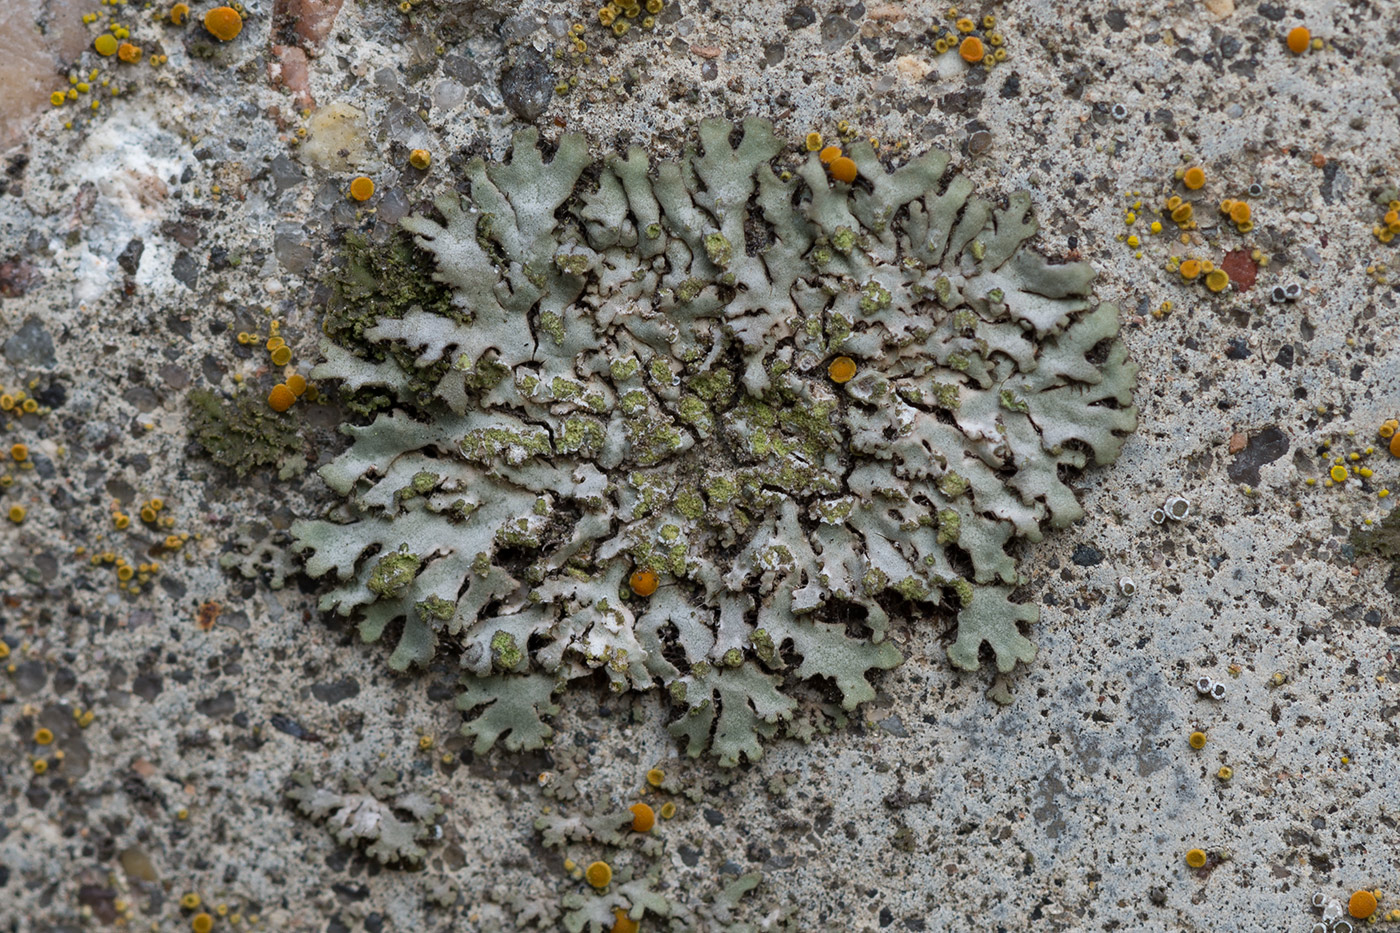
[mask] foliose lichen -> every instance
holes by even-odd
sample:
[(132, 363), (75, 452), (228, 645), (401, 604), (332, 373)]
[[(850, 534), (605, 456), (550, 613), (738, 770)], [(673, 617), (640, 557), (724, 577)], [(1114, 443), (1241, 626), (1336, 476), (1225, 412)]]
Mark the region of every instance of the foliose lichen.
[(225, 401), (208, 389), (193, 389), (188, 394), (190, 405), (189, 431), (191, 436), (217, 464), (231, 470), (240, 477), (263, 467), (277, 468), (280, 477), (285, 478), (301, 473), (306, 465), (302, 452), (302, 441), (293, 423), (269, 410), (266, 399), (251, 391), (240, 391)]
[(349, 847), (362, 847), (368, 856), (387, 866), (412, 867), (420, 864), (427, 853), (422, 844), (434, 837), (437, 819), (445, 810), (421, 792), (397, 790), (398, 776), (394, 770), (386, 768), (376, 772), (366, 783), (351, 774), (342, 775), (340, 791), (320, 786), (308, 772), (293, 772), (287, 797), (303, 815), (325, 824), (337, 841)]
[[(693, 755), (711, 747), (725, 766), (761, 755), (761, 740), (783, 731), (805, 737), (875, 696), (867, 674), (899, 663), (890, 621), (957, 618), (951, 663), (975, 670), (985, 649), (1003, 672), (1036, 653), (1021, 629), (1038, 611), (1008, 599), (1020, 580), (1013, 545), (1074, 521), (1083, 513), (1065, 477), (1087, 465), (1113, 462), (1137, 420), (1131, 397), (1136, 371), (1119, 339), (1116, 307), (1092, 302), (1089, 265), (1050, 263), (1025, 245), (1036, 229), (1026, 192), (992, 205), (935, 150), (891, 171), (867, 145), (851, 147), (861, 180), (834, 184), (815, 154), (789, 172), (774, 170), (783, 148), (766, 122), (700, 124), (698, 145), (677, 162), (653, 164), (639, 148), (593, 162), (582, 137), (564, 135), (546, 162), (533, 129), (517, 134), (509, 161), (468, 163), (463, 188), (436, 201), (437, 214), (404, 218), (453, 296), (451, 309), (413, 307), (360, 328), (358, 339), (386, 350), (376, 355), (329, 340), (313, 377), (386, 394), (393, 408), (346, 430), (353, 444), (320, 473), (345, 502), (330, 518), (293, 525), (310, 576), (335, 578), (322, 609), (357, 616), (366, 642), (394, 632), (393, 668), (404, 669), (449, 650), (463, 664), (464, 731), (477, 746), (539, 747), (556, 694), (570, 680), (601, 674), (616, 691), (664, 688), (681, 713), (670, 727)], [(625, 586), (635, 570), (656, 572), (662, 585), (646, 598)], [(835, 704), (799, 685), (810, 680), (834, 687)], [(855, 376), (836, 383), (836, 359), (855, 361)]]

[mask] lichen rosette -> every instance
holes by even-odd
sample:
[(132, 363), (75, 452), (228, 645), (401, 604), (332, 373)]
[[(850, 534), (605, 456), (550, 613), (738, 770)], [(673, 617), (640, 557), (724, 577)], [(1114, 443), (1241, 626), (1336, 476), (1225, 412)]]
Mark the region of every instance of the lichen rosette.
[[(466, 165), (465, 190), (404, 221), (454, 297), (447, 314), (416, 307), (378, 320), (355, 341), (328, 342), (315, 377), (393, 399), (371, 422), (345, 428), (353, 444), (320, 473), (345, 502), (329, 516), (293, 527), (311, 576), (334, 578), (322, 608), (357, 617), (367, 642), (394, 633), (393, 667), (401, 670), (447, 651), (463, 665), (464, 730), (478, 746), (536, 747), (548, 737), (554, 695), (570, 680), (602, 673), (616, 691), (664, 688), (680, 714), (670, 727), (694, 755), (710, 746), (725, 765), (761, 755), (760, 740), (783, 730), (804, 737), (875, 696), (867, 675), (899, 663), (891, 622), (957, 624), (948, 657), (959, 668), (976, 669), (983, 654), (1004, 671), (1035, 656), (1023, 629), (1037, 610), (1008, 599), (1019, 580), (1015, 547), (1083, 514), (1066, 477), (1083, 466), (1113, 462), (1136, 421), (1131, 395), (1136, 369), (1118, 338), (1117, 308), (1091, 301), (1092, 270), (1084, 263), (1052, 264), (1027, 246), (1036, 229), (1025, 192), (991, 204), (935, 150), (891, 171), (865, 144), (848, 151), (860, 174), (853, 184), (832, 180), (816, 155), (783, 171), (784, 149), (766, 123), (750, 119), (741, 129), (711, 120), (682, 160), (654, 165), (639, 148), (594, 162), (582, 137), (563, 136), (547, 162), (531, 129), (517, 134), (509, 161)], [(639, 569), (657, 574), (656, 592), (643, 598), (626, 585)], [(836, 382), (832, 362), (844, 356), (856, 365)]]

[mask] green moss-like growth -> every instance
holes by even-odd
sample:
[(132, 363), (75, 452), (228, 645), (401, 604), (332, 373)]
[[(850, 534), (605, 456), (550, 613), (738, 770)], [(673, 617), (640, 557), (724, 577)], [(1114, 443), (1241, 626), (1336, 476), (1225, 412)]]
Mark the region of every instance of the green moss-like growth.
[[(670, 729), (692, 755), (711, 749), (725, 766), (760, 756), (764, 740), (783, 733), (808, 738), (875, 696), (868, 676), (901, 660), (888, 634), (893, 619), (957, 618), (952, 663), (973, 670), (987, 651), (1003, 672), (1035, 656), (1024, 631), (1037, 612), (1007, 599), (1019, 581), (1016, 541), (1033, 541), (1083, 514), (1066, 479), (1085, 466), (1113, 462), (1137, 421), (1131, 398), (1136, 371), (1118, 338), (1117, 308), (1091, 301), (1092, 270), (1085, 264), (1052, 265), (1023, 245), (1037, 232), (1024, 192), (994, 206), (948, 170), (949, 155), (932, 151), (890, 172), (867, 145), (851, 146), (861, 183), (835, 187), (815, 154), (790, 175), (772, 168), (782, 149), (768, 124), (707, 122), (680, 163), (655, 166), (639, 148), (594, 162), (582, 137), (564, 135), (547, 163), (532, 129), (519, 134), (508, 162), (470, 161), (457, 188), (403, 223), (431, 260), (392, 254), (384, 279), (342, 289), (316, 378), (385, 394), (393, 407), (351, 428), (352, 446), (320, 473), (347, 504), (340, 520), (298, 522), (292, 530), (312, 576), (336, 579), (322, 607), (358, 618), (366, 641), (397, 633), (391, 665), (399, 669), (450, 650), (466, 672), (459, 702), (475, 746), (538, 747), (551, 733), (544, 722), (567, 681), (598, 675), (615, 691), (664, 689), (677, 710)], [(634, 568), (657, 572), (661, 586), (645, 598), (627, 584)], [(811, 679), (834, 685), (840, 703), (816, 703), (800, 684)], [(827, 373), (837, 355), (855, 361), (856, 377), (838, 384)], [(434, 285), (402, 281), (402, 271), (431, 271)], [(452, 614), (415, 611), (435, 599), (454, 603)]]
[(265, 399), (250, 391), (242, 391), (225, 400), (209, 389), (193, 389), (187, 394), (190, 404), (189, 433), (216, 463), (242, 476), (262, 467), (282, 469), (292, 466), (303, 447), (292, 416), (273, 412)]
[[(453, 306), (453, 291), (434, 278), (431, 258), (413, 244), (411, 237), (400, 229), (379, 245), (358, 233), (347, 234), (340, 253), (340, 261), (325, 280), (331, 291), (322, 322), (323, 331), (337, 346), (361, 358), (378, 362), (390, 359), (415, 376), (401, 387), (403, 393), (416, 397), (429, 395), (448, 367), (447, 359), (426, 367), (414, 366), (412, 355), (401, 346), (375, 341), (365, 333), (385, 319), (400, 319), (412, 311), (420, 310), (458, 320), (469, 320), (469, 314)], [(394, 398), (375, 387), (357, 387), (345, 393), (341, 403), (351, 414), (366, 417), (392, 406)]]

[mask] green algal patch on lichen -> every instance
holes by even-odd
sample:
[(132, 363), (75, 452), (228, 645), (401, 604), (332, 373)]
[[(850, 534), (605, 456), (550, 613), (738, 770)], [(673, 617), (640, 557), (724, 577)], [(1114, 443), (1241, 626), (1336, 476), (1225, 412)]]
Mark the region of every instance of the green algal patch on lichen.
[(370, 592), (381, 597), (396, 597), (412, 582), (423, 562), (417, 555), (409, 553), (405, 544), (400, 550), (386, 554), (376, 561), (366, 584)]
[(432, 594), (426, 599), (415, 604), (415, 608), (420, 618), (426, 621), (446, 621), (452, 618), (456, 607), (456, 602)]
[(499, 670), (504, 671), (512, 670), (518, 667), (524, 659), (524, 655), (518, 646), (514, 636), (510, 633), (503, 631), (498, 631), (491, 637), (491, 650), (493, 666)]
[(1019, 398), (1009, 390), (1003, 390), (999, 395), (1000, 406), (1011, 412), (1024, 413), (1029, 412), (1029, 407), (1025, 401)]
[(705, 236), (704, 243), (706, 252), (711, 262), (720, 267), (728, 266), (733, 257), (733, 246), (724, 235), (719, 233), (713, 233)]
[(860, 299), (859, 306), (861, 311), (866, 314), (874, 314), (890, 306), (892, 299), (891, 293), (877, 282), (872, 281), (863, 288)]
[[(594, 161), (581, 137), (563, 135), (546, 163), (533, 130), (522, 131), (507, 162), (468, 161), (432, 213), (403, 220), (449, 301), (377, 311), (370, 303), (338, 311), (361, 326), (336, 325), (314, 378), (375, 395), (347, 450), (320, 471), (347, 506), (333, 520), (297, 522), (292, 532), (311, 576), (332, 578), (322, 609), (358, 617), (363, 639), (398, 638), (388, 663), (400, 671), (448, 652), (464, 672), (458, 704), (472, 747), (538, 748), (551, 734), (546, 721), (569, 681), (596, 676), (616, 692), (662, 688), (675, 708), (669, 728), (691, 755), (711, 749), (725, 766), (761, 756), (763, 743), (784, 734), (805, 738), (836, 725), (875, 695), (869, 677), (900, 662), (891, 628), (956, 614), (953, 665), (976, 670), (986, 649), (1001, 671), (1032, 660), (1035, 608), (1009, 601), (1020, 578), (1017, 546), (1082, 514), (1067, 479), (1089, 463), (1111, 463), (1134, 426), (1133, 368), (1117, 338), (1117, 309), (1092, 302), (1088, 265), (1053, 265), (1022, 245), (1037, 231), (1023, 192), (994, 205), (947, 176), (948, 155), (933, 151), (891, 171), (862, 143), (849, 147), (863, 183), (835, 189), (815, 154), (790, 174), (771, 167), (783, 148), (767, 124), (750, 120), (742, 129), (707, 121), (679, 165), (658, 166), (640, 149)], [(654, 594), (641, 597), (627, 581), (640, 568), (665, 578)], [(856, 377), (837, 384), (831, 368), (839, 355), (856, 361)], [(817, 700), (807, 681), (830, 685), (837, 702)]]
[(251, 391), (241, 391), (226, 401), (208, 389), (193, 389), (187, 395), (190, 405), (188, 426), (190, 435), (216, 463), (243, 476), (261, 467), (272, 467), (284, 472), (297, 469), (303, 446), (293, 418), (273, 412), (264, 398)]

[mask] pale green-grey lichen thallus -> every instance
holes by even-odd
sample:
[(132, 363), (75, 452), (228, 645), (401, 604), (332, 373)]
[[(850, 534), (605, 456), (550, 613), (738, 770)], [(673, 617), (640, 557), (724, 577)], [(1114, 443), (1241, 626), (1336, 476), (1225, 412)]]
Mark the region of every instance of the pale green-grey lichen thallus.
[(366, 783), (349, 774), (341, 776), (342, 791), (319, 786), (307, 772), (293, 772), (286, 797), (306, 816), (324, 823), (337, 841), (349, 847), (363, 846), (366, 854), (386, 865), (420, 864), (426, 854), (422, 844), (432, 837), (436, 821), (444, 808), (419, 792), (397, 790), (398, 775), (390, 769), (380, 769)]
[[(748, 120), (741, 133), (719, 121), (701, 124), (698, 147), (677, 163), (652, 164), (639, 148), (592, 165), (583, 139), (565, 135), (547, 163), (531, 129), (517, 135), (510, 162), (467, 165), (468, 196), (439, 199), (438, 215), (404, 219), (457, 297), (454, 319), (416, 310), (365, 331), (366, 339), (410, 348), (419, 370), (451, 360), (426, 411), (407, 392), (410, 371), (332, 345), (315, 376), (396, 392), (401, 407), (349, 432), (354, 444), (321, 473), (347, 504), (335, 518), (294, 526), (311, 575), (338, 579), (323, 607), (359, 616), (366, 641), (402, 625), (390, 664), (401, 670), (450, 645), (466, 669), (461, 705), (478, 746), (538, 747), (551, 733), (542, 720), (563, 682), (601, 670), (617, 690), (664, 687), (683, 713), (671, 728), (696, 754), (710, 744), (725, 765), (761, 755), (760, 739), (780, 730), (805, 736), (875, 695), (866, 674), (901, 660), (887, 636), (891, 611), (928, 616), (940, 604), (959, 611), (951, 662), (975, 670), (985, 644), (1003, 672), (1035, 655), (1019, 624), (1036, 620), (1036, 609), (1008, 601), (1019, 574), (1008, 547), (1082, 515), (1061, 469), (1113, 462), (1135, 424), (1133, 366), (1119, 340), (1116, 307), (1090, 302), (1091, 269), (1084, 263), (1052, 265), (1024, 245), (1036, 230), (1025, 192), (1000, 207), (977, 197), (937, 150), (889, 172), (866, 145), (851, 148), (863, 179), (853, 187), (832, 182), (814, 155), (785, 180), (770, 166), (783, 148), (766, 122)], [(623, 598), (633, 568), (655, 569), (663, 584), (652, 598)], [(796, 685), (819, 677), (840, 691), (840, 708), (813, 700)], [(838, 354), (858, 362), (856, 378), (837, 386), (826, 369)]]

